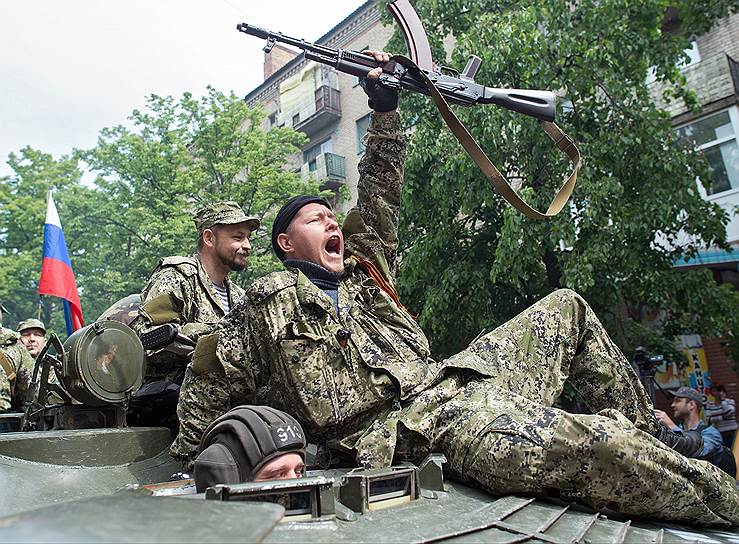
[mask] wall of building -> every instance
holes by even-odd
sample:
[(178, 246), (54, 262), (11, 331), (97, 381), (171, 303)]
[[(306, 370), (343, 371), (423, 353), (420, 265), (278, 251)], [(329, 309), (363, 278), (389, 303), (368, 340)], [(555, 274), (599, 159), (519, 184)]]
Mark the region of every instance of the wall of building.
[[(357, 167), (362, 154), (357, 145), (357, 122), (370, 113), (365, 95), (354, 76), (338, 73), (337, 77), (340, 96), (341, 116), (337, 121), (310, 135), (310, 140), (303, 148), (303, 152), (330, 137), (332, 153), (345, 157), (345, 186), (348, 190), (349, 198), (338, 203), (339, 212), (345, 212), (356, 203), (358, 174)], [(361, 51), (367, 48), (380, 50), (384, 49), (394, 30), (392, 26), (380, 25), (380, 7), (375, 0), (369, 0), (318, 41), (323, 45)], [(260, 105), (268, 114), (263, 124), (264, 129), (277, 122), (280, 105), (279, 87), (282, 82), (300, 72), (308, 62), (301, 55), (290, 61), (289, 55), (281, 51), (278, 58), (272, 60), (265, 56), (265, 82), (248, 94), (245, 99), (250, 106)], [(293, 167), (299, 169), (304, 161), (302, 152), (293, 157)], [(273, 69), (282, 64), (278, 70)], [(268, 70), (267, 62), (271, 63)]]
[[(683, 68), (689, 88), (694, 91), (702, 108), (698, 112), (689, 111), (681, 100), (668, 104), (657, 102), (671, 114), (673, 124), (678, 130), (691, 124), (701, 122), (710, 116), (727, 115), (731, 123), (720, 130), (723, 137), (716, 140), (724, 142), (723, 155), (725, 167), (739, 173), (739, 159), (735, 154), (733, 161), (729, 150), (733, 140), (727, 135), (727, 126), (733, 127), (735, 143), (739, 134), (739, 110), (737, 106), (739, 83), (732, 77), (731, 59), (739, 60), (739, 14), (734, 14), (723, 19), (707, 33), (696, 38), (698, 60)], [(736, 400), (739, 394), (739, 376), (725, 349), (725, 340), (720, 338), (704, 338), (702, 342), (711, 382), (726, 385), (728, 395)], [(727, 241), (739, 250), (739, 215), (735, 211), (739, 203), (739, 187), (708, 195), (701, 184), (698, 189), (705, 199), (723, 207), (731, 219), (727, 227)], [(694, 264), (712, 267), (717, 281), (730, 281), (737, 273), (737, 259), (716, 248), (706, 248), (703, 256)], [(715, 152), (719, 145), (710, 144)], [(710, 262), (714, 259), (724, 262)], [(710, 148), (704, 147), (704, 152)]]
[(689, 88), (695, 92), (699, 102), (703, 107), (703, 111), (697, 114), (688, 111), (683, 101), (679, 100), (667, 103), (659, 99), (659, 86), (655, 86), (655, 97), (658, 104), (671, 114), (676, 125), (688, 122), (692, 119), (736, 103), (734, 83), (731, 76), (727, 56), (739, 61), (739, 12), (721, 20), (710, 32), (696, 38), (697, 48), (700, 60), (689, 65), (683, 69)]

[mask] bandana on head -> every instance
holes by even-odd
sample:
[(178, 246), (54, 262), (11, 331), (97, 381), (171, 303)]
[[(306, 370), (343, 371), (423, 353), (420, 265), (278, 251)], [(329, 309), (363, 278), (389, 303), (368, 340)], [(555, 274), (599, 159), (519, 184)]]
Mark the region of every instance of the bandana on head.
[(295, 216), (303, 206), (312, 203), (318, 203), (332, 210), (331, 205), (324, 199), (317, 196), (302, 195), (291, 198), (287, 201), (278, 212), (273, 225), (271, 238), (273, 250), (281, 261), (284, 260), (284, 253), (277, 243), (277, 237), (287, 230)]

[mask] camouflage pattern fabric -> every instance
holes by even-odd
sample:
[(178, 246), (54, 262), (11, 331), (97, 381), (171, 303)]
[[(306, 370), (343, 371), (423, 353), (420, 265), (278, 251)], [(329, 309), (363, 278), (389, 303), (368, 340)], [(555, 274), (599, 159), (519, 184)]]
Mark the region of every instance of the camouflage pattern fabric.
[[(555, 292), (453, 357), (439, 363), (430, 356), (427, 339), (415, 321), (354, 263), (352, 254), (374, 263), (392, 286), (394, 282), (400, 190), (403, 170), (404, 146), (396, 113), (372, 114), (366, 153), (360, 165), (359, 200), (343, 225), (346, 242), (346, 271), (338, 290), (338, 314), (327, 296), (296, 269), (264, 276), (249, 287), (244, 302), (227, 316), (207, 339), (215, 354), (199, 349), (188, 368), (179, 401), (180, 432), (170, 452), (186, 464), (192, 462), (202, 432), (210, 422), (238, 404), (266, 404), (287, 412), (298, 419), (311, 440), (340, 452), (353, 454), (360, 465), (377, 467), (404, 460), (416, 460), (434, 450), (447, 454), (451, 472), (494, 493), (556, 494), (598, 507), (611, 506), (623, 512), (718, 525), (739, 524), (739, 498), (733, 480), (708, 463), (684, 458), (648, 435), (657, 425), (650, 403), (636, 375), (585, 301), (571, 290)], [(551, 407), (568, 379), (578, 389), (595, 415), (572, 415)], [(350, 332), (348, 343), (336, 339), (341, 328)]]
[[(181, 327), (181, 332), (194, 339), (205, 333), (210, 332), (215, 324), (225, 313), (222, 302), (212, 286), (206, 272), (196, 254), (190, 257), (170, 257), (163, 259), (153, 273), (141, 294), (141, 306), (138, 311), (138, 317), (129, 325), (140, 335), (165, 322), (171, 322)], [(182, 379), (180, 367), (186, 364), (175, 355), (163, 350), (159, 350), (147, 353), (146, 382), (167, 379), (178, 382)], [(180, 304), (177, 314), (172, 320), (162, 321), (154, 319), (145, 312), (144, 304), (165, 293), (171, 293)], [(231, 308), (244, 297), (244, 290), (232, 282), (226, 277), (225, 283), (229, 293)]]
[(141, 298), (140, 294), (136, 293), (127, 296), (115, 302), (100, 315), (96, 321), (109, 320), (117, 321), (126, 325), (130, 326), (134, 320), (138, 317), (138, 311), (141, 305)]
[(27, 394), (35, 363), (28, 351), (18, 342), (19, 334), (11, 330), (0, 327), (0, 353), (14, 370), (16, 376), (11, 380), (4, 368), (0, 365), (0, 413), (20, 410)]
[(237, 202), (231, 201), (223, 201), (225, 202), (208, 203), (197, 210), (193, 215), (193, 220), (199, 233), (206, 229), (218, 224), (232, 224), (247, 223), (247, 227), (253, 231), (259, 227), (260, 223), (259, 218), (252, 216), (247, 216)]

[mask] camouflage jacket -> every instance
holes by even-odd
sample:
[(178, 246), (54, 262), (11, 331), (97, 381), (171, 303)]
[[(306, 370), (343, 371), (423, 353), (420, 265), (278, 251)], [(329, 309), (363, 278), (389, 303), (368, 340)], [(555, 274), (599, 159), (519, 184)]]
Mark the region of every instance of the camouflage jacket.
[[(141, 294), (141, 305), (137, 317), (130, 326), (140, 335), (158, 325), (170, 322), (182, 326), (182, 333), (195, 339), (206, 332), (210, 332), (214, 326), (226, 313), (222, 303), (196, 253), (190, 257), (168, 257), (163, 259), (153, 273)], [(148, 353), (146, 381), (163, 379), (169, 375), (177, 359), (173, 354), (162, 350)], [(165, 312), (152, 311), (146, 304), (167, 292), (172, 296), (174, 304)], [(226, 278), (226, 285), (229, 293), (231, 309), (243, 299), (244, 290)]]
[[(35, 362), (29, 353), (18, 341), (19, 336), (16, 332), (0, 327), (0, 358), (4, 358), (0, 366), (0, 413), (20, 410), (25, 399), (31, 379)], [(9, 376), (6, 367), (10, 368), (13, 374)]]
[[(397, 112), (372, 115), (365, 155), (360, 164), (357, 206), (349, 212), (342, 228), (346, 243), (346, 270), (338, 288), (338, 315), (329, 297), (299, 271), (290, 269), (263, 277), (249, 287), (244, 302), (219, 323), (215, 334), (202, 339), (185, 377), (178, 408), (181, 430), (171, 450), (181, 461), (191, 461), (203, 431), (210, 421), (238, 404), (267, 404), (296, 416), (312, 440), (348, 451), (375, 420), (389, 415), (403, 403), (439, 380), (445, 365), (431, 358), (427, 339), (415, 320), (390, 297), (380, 284), (394, 286), (398, 242), (397, 231), (405, 149)], [(369, 276), (357, 260), (371, 262), (382, 277), (377, 281)], [(209, 341), (216, 345), (217, 358), (210, 356), (206, 345)]]

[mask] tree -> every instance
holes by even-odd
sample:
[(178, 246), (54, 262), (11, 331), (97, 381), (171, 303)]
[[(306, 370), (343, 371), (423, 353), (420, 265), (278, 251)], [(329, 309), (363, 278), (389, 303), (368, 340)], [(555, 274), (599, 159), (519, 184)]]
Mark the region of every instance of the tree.
[[(10, 153), (7, 163), (14, 170), (14, 175), (0, 178), (0, 300), (10, 313), (4, 316), (4, 326), (14, 328), (19, 320), (38, 315), (38, 298), (37, 291), (42, 259), (44, 226), (46, 207), (46, 195), (48, 188), (53, 187), (64, 193), (85, 189), (79, 185), (81, 174), (76, 160), (65, 157), (55, 160), (52, 156), (26, 146), (18, 154)], [(64, 330), (64, 323), (61, 306), (55, 299), (48, 299), (46, 304), (42, 307), (40, 317), (51, 329)], [(57, 202), (60, 213), (63, 217), (66, 211), (64, 202)]]
[[(287, 128), (262, 129), (263, 111), (249, 108), (239, 98), (210, 89), (199, 101), (187, 93), (180, 99), (150, 95), (145, 111), (133, 111), (130, 125), (102, 129), (96, 146), (55, 162), (51, 157), (32, 150), (23, 150), (22, 160), (11, 155), (9, 163), (16, 174), (4, 179), (0, 207), (0, 239), (6, 253), (14, 258), (5, 260), (0, 252), (0, 277), (23, 283), (23, 290), (12, 288), (12, 282), (4, 284), (0, 296), (13, 300), (14, 315), (30, 315), (38, 299), (35, 293), (40, 268), (45, 190), (52, 186), (55, 194), (87, 322), (93, 320), (116, 299), (140, 291), (159, 260), (170, 255), (188, 255), (196, 249), (196, 234), (191, 213), (206, 201), (236, 200), (248, 214), (261, 218), (262, 226), (252, 238), (253, 248), (247, 271), (235, 278), (242, 285), (280, 266), (271, 251), (270, 229), (279, 205), (292, 195), (319, 191), (316, 180), (304, 181), (290, 168), (290, 156), (297, 153), (306, 136)], [(83, 185), (79, 165), (86, 165), (94, 181)], [(36, 236), (21, 235), (32, 230)]]
[[(404, 95), (400, 104), (408, 125), (413, 124), (402, 204), (400, 239), (405, 243), (399, 275), (401, 296), (417, 314), (437, 353), (447, 355), (461, 349), (483, 329), (491, 330), (555, 288), (573, 288), (586, 297), (627, 355), (640, 343), (664, 351), (672, 349), (672, 339), (680, 333), (728, 334), (735, 341), (739, 332), (736, 312), (739, 296), (729, 285), (716, 285), (706, 270), (680, 272), (671, 267), (675, 259), (693, 255), (703, 246), (727, 247), (725, 237), (726, 215), (719, 207), (700, 199), (695, 178), (708, 179), (708, 169), (701, 155), (676, 137), (668, 115), (655, 106), (646, 80), (652, 66), (668, 98), (677, 96), (695, 104), (678, 66), (693, 35), (706, 31), (736, 3), (609, 0), (573, 3), (563, 0), (495, 1), (419, 0), (414, 4), (434, 42), (436, 59), (444, 58), (439, 37), (454, 35), (451, 65), (463, 66), (469, 54), (481, 55), (483, 64), (476, 80), (489, 86), (557, 90), (565, 96), (557, 120), (579, 145), (585, 162), (569, 209), (549, 221), (530, 221), (502, 201), (446, 128), (432, 104), (425, 97)], [(507, 178), (522, 185), (521, 196), (535, 208), (544, 210), (564, 178), (569, 164), (554, 152), (552, 144), (534, 120), (489, 106), (456, 111)], [(667, 33), (661, 28), (669, 5), (682, 23), (681, 33)], [(661, 328), (647, 327), (645, 317), (652, 309), (660, 310)], [(397, 36), (390, 50), (403, 50)]]

